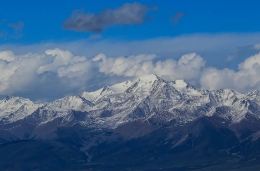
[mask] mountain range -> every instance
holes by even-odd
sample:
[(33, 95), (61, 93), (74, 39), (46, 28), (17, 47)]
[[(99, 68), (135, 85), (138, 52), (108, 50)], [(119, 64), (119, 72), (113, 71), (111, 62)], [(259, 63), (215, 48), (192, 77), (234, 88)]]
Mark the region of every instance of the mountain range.
[(260, 169), (260, 94), (258, 90), (245, 94), (240, 93), (232, 89), (208, 90), (200, 90), (182, 80), (167, 81), (155, 75), (146, 75), (132, 80), (105, 87), (93, 92), (83, 92), (74, 96), (68, 96), (49, 103), (39, 103), (20, 97), (8, 96), (0, 101), (0, 170), (18, 170), (32, 171), (37, 170), (130, 170), (145, 170), (149, 171), (162, 170), (184, 170), (236, 170), (243, 171)]

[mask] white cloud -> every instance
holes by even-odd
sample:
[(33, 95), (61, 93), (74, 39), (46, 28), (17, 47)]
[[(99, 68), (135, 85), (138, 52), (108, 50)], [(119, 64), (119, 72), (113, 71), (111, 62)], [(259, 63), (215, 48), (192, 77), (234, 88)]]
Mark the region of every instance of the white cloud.
[(137, 77), (143, 75), (152, 74), (156, 74), (160, 76), (168, 77), (173, 80), (177, 79), (194, 80), (199, 78), (201, 70), (205, 64), (205, 60), (200, 56), (195, 53), (190, 53), (192, 54), (187, 54), (182, 56), (178, 61), (171, 59), (155, 61), (156, 55), (152, 54), (149, 55), (147, 54), (125, 57), (111, 58), (107, 58), (104, 54), (100, 54), (94, 57), (93, 60), (94, 61), (102, 60), (99, 64), (99, 71), (106, 74), (114, 74), (120, 76)]
[(100, 64), (99, 65), (99, 71), (106, 74), (114, 74), (120, 76), (122, 75), (127, 76), (135, 76), (140, 75), (149, 74), (149, 71), (146, 71), (146, 68), (142, 66), (146, 64), (146, 62), (152, 61), (156, 56), (157, 55), (151, 54), (143, 54), (134, 56), (124, 57), (123, 56), (116, 58), (108, 58), (103, 54), (99, 54), (93, 58), (93, 62), (94, 61), (102, 60)]
[(4, 51), (0, 52), (0, 95), (17, 94), (26, 91), (38, 97), (38, 93), (44, 92), (39, 99), (47, 98), (55, 92), (58, 92), (59, 97), (69, 94), (74, 94), (87, 89), (91, 84), (95, 89), (105, 85), (114, 82), (113, 80), (125, 80), (148, 74), (156, 74), (168, 80), (184, 79), (192, 84), (205, 89), (209, 89), (232, 88), (241, 92), (247, 92), (256, 89), (260, 89), (260, 53), (251, 56), (239, 64), (237, 71), (230, 68), (221, 69), (214, 67), (206, 66), (206, 60), (196, 53), (189, 53), (182, 56), (178, 59), (168, 58), (163, 58), (155, 54), (143, 54), (127, 56), (110, 57), (103, 54), (99, 54), (91, 58), (84, 56), (79, 56), (74, 54), (68, 50), (62, 50), (57, 48), (48, 50), (41, 54), (35, 53), (29, 53), (16, 55), (11, 51)]
[(219, 70), (215, 68), (205, 68), (205, 69), (202, 74), (200, 78), (200, 83), (203, 89), (212, 90), (214, 90), (222, 88), (233, 88), (232, 83), (234, 80), (235, 71), (228, 69)]
[(257, 54), (252, 56), (246, 59), (243, 63), (239, 64), (239, 69), (242, 70), (252, 70), (254, 67), (259, 66), (260, 62), (260, 53)]
[[(45, 65), (41, 66), (38, 70), (38, 74), (42, 74), (42, 73), (50, 71), (54, 72), (58, 72), (59, 69), (62, 69), (62, 67), (65, 67), (69, 65), (73, 65), (75, 63), (79, 62), (86, 61), (86, 57), (76, 56), (73, 55), (70, 51), (66, 50), (66, 51), (59, 49), (55, 48), (57, 49), (51, 50), (49, 50), (45, 51), (45, 54), (53, 57), (54, 58), (50, 59), (51, 62)], [(48, 58), (48, 56), (45, 57)], [(63, 73), (62, 76), (64, 76)]]
[(258, 43), (253, 46), (256, 50), (260, 50), (260, 43)]
[(16, 58), (15, 54), (11, 51), (0, 51), (0, 60), (4, 60), (9, 62), (15, 60)]
[(0, 95), (13, 94), (28, 89), (28, 86), (39, 86), (39, 84), (46, 88), (53, 86), (49, 84), (55, 78), (57, 82), (62, 81), (66, 81), (63, 86), (64, 90), (66, 87), (73, 86), (79, 89), (86, 88), (88, 80), (94, 78), (93, 74), (96, 73), (95, 78), (99, 75), (109, 75), (108, 79), (115, 76), (120, 77), (136, 77), (148, 74), (155, 74), (170, 79), (179, 79), (194, 80), (198, 78), (205, 63), (205, 59), (194, 53), (183, 55), (178, 61), (173, 59), (159, 60), (158, 56), (154, 54), (146, 54), (134, 55), (126, 57), (122, 56), (115, 58), (111, 58), (107, 57), (103, 54), (96, 55), (92, 60), (88, 60), (86, 56), (77, 56), (67, 50), (62, 50), (55, 48), (57, 49), (46, 50), (44, 54), (29, 53), (22, 55), (14, 55), (14, 53), (10, 51), (2, 52), (2, 59), (6, 60), (0, 60)]
[(0, 60), (0, 95), (12, 93), (19, 91), (32, 81), (34, 80), (36, 73), (37, 68), (44, 62), (41, 59), (41, 55), (34, 54), (30, 54), (15, 56), (7, 56), (13, 53), (5, 53), (8, 55), (4, 57), (7, 60)]
[[(93, 74), (87, 72), (90, 71), (91, 67), (92, 67), (91, 62), (87, 61), (83, 61), (81, 62), (77, 62), (70, 65), (64, 66), (59, 68), (57, 72), (59, 77), (63, 77), (65, 76), (69, 78), (73, 78), (77, 77), (81, 79), (87, 78), (91, 75)], [(90, 74), (88, 75), (83, 75), (85, 74)]]
[[(194, 52), (203, 56), (204, 59), (207, 60), (207, 65), (214, 67), (227, 67), (226, 63), (227, 57), (233, 53), (236, 48), (256, 44), (260, 39), (260, 33), (224, 33), (222, 34), (192, 34), (173, 37), (160, 37), (151, 39), (127, 41), (111, 39), (102, 39), (92, 40), (86, 39), (67, 42), (46, 42), (42, 43), (25, 45), (21, 44), (6, 44), (0, 45), (0, 50), (4, 50), (8, 49), (11, 50), (17, 54), (22, 54), (30, 52), (42, 54), (48, 49), (53, 49), (57, 48), (67, 50), (75, 54), (83, 56), (92, 57), (100, 53), (103, 53), (110, 57), (127, 56), (143, 54), (155, 54), (165, 59), (179, 59), (182, 55)], [(232, 64), (236, 62), (241, 62), (236, 60), (232, 60)], [(245, 54), (245, 58), (250, 55)], [(240, 56), (236, 56), (236, 58), (240, 58)]]
[(238, 65), (239, 69), (237, 72), (233, 70), (226, 68), (222, 70), (219, 70), (215, 68), (208, 68), (204, 70), (202, 75), (201, 76), (201, 86), (206, 89), (213, 89), (228, 88), (232, 88), (241, 92), (246, 92), (251, 91), (256, 89), (260, 89), (260, 53), (257, 54), (252, 56), (248, 58), (243, 62)]
[[(54, 49), (52, 50), (48, 50), (43, 54), (37, 54), (29, 53), (22, 55), (14, 55), (14, 53), (10, 51), (6, 51), (0, 52), (0, 95), (14, 94), (19, 92), (24, 91), (30, 86), (35, 85), (34, 89), (41, 84), (48, 86), (47, 88), (53, 85), (49, 85), (48, 81), (56, 76), (56, 82), (58, 83), (59, 78), (62, 79), (65, 77), (68, 79), (74, 79), (72, 80), (67, 80), (67, 81), (63, 88), (67, 89), (65, 88), (71, 85), (76, 86), (81, 86), (91, 77), (91, 73), (85, 74), (92, 69), (91, 61), (88, 61), (86, 57), (73, 55), (70, 51), (66, 51), (59, 49)], [(51, 72), (52, 74), (48, 74)], [(79, 81), (80, 83), (76, 82)]]

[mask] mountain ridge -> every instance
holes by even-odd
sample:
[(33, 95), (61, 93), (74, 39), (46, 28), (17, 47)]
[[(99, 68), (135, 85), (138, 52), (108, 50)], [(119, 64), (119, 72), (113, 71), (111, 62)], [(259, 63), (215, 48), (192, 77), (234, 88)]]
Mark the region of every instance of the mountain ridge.
[[(242, 120), (246, 113), (252, 113), (250, 109), (255, 110), (259, 113), (260, 111), (260, 94), (258, 90), (245, 94), (229, 89), (212, 90), (214, 91), (194, 89), (194, 87), (182, 80), (170, 81), (166, 81), (156, 75), (147, 75), (137, 78), (132, 81), (127, 81), (110, 86), (106, 86), (98, 90), (91, 92), (83, 92), (77, 95), (71, 96), (67, 96), (49, 103), (36, 103), (30, 100), (19, 97), (8, 96), (0, 101), (0, 119), (5, 120), (5, 122), (13, 122), (24, 118), (32, 114), (38, 109), (52, 111), (58, 113), (54, 118), (49, 117), (49, 120), (53, 120), (57, 117), (63, 116), (67, 116), (70, 110), (90, 113), (94, 117), (101, 117), (100, 122), (109, 116), (108, 111), (110, 111), (110, 117), (116, 120), (114, 122), (127, 122), (127, 117), (130, 122), (133, 118), (142, 119), (147, 119), (152, 118), (155, 112), (167, 112), (171, 113), (172, 120), (175, 117), (184, 117), (177, 113), (181, 111), (200, 114), (196, 111), (200, 109), (201, 116), (211, 116), (223, 109), (222, 114), (226, 110), (230, 111), (228, 116), (225, 118), (231, 118), (232, 122), (238, 122)], [(180, 119), (181, 122), (185, 123), (193, 120), (200, 116), (195, 117), (191, 113), (190, 116), (186, 115), (186, 119), (184, 118)], [(140, 117), (135, 116), (138, 112), (132, 109), (143, 109), (139, 111)], [(106, 117), (100, 113), (100, 111), (107, 111)], [(19, 110), (24, 114), (23, 116), (19, 116)], [(23, 110), (24, 107), (31, 108), (30, 110)], [(254, 111), (254, 116), (259, 118), (260, 116), (256, 115)], [(164, 121), (170, 122), (170, 118)], [(141, 108), (146, 105), (149, 105), (147, 107)], [(10, 118), (14, 118), (15, 115), (16, 119), (8, 119)], [(9, 104), (10, 108), (6, 108)], [(115, 123), (115, 128), (118, 123)], [(230, 115), (230, 114), (235, 113), (237, 114)], [(120, 121), (116, 119), (121, 118)]]
[(182, 171), (191, 170), (241, 170), (246, 171), (253, 166), (259, 171), (260, 153), (260, 94), (258, 90), (245, 94), (229, 89), (210, 90), (200, 90), (181, 80), (167, 81), (155, 75), (149, 75), (102, 88), (93, 92), (83, 92), (77, 95), (67, 96), (49, 103), (37, 103), (25, 98), (9, 96), (0, 101), (0, 170), (47, 170), (144, 170), (148, 171), (157, 170), (178, 170)]

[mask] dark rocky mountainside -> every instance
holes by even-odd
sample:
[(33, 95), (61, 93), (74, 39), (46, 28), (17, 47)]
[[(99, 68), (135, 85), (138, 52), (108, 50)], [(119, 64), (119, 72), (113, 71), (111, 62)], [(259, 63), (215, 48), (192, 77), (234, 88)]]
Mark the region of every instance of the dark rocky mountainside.
[(256, 91), (244, 95), (231, 89), (226, 89), (211, 91), (197, 89), (182, 80), (166, 81), (155, 75), (148, 75), (137, 79), (105, 87), (94, 92), (84, 92), (75, 96), (69, 96), (50, 103), (36, 103), (24, 98), (9, 96), (0, 101), (0, 170), (12, 171), (19, 170), (29, 171), (90, 170), (138, 170), (142, 171), (169, 170), (179, 171), (194, 170), (230, 170), (247, 171), (260, 170), (260, 93)]

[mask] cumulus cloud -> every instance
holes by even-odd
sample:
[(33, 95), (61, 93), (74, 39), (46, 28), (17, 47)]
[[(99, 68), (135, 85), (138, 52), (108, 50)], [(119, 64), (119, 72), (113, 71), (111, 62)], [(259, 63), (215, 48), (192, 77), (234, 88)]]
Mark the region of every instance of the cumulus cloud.
[(253, 49), (260, 50), (260, 43), (255, 44), (253, 47), (255, 48)]
[(99, 71), (106, 74), (114, 74), (120, 76), (137, 77), (143, 75), (152, 74), (156, 74), (172, 80), (181, 79), (190, 80), (194, 80), (199, 78), (201, 70), (205, 65), (205, 60), (200, 56), (195, 53), (191, 53), (182, 56), (178, 61), (172, 59), (164, 60), (165, 61), (158, 60), (156, 63), (154, 60), (157, 56), (153, 54), (145, 54), (133, 56), (125, 57), (111, 58), (107, 58), (104, 54), (100, 54), (94, 57), (92, 61), (101, 61), (99, 64)]
[(246, 92), (251, 91), (256, 89), (260, 89), (260, 53), (258, 53), (248, 58), (243, 62), (238, 65), (238, 71), (236, 71), (226, 68), (222, 70), (221, 70), (214, 68), (209, 68), (205, 69), (201, 76), (201, 86), (206, 89), (213, 89), (228, 88), (232, 88), (241, 92)]
[(153, 60), (156, 56), (156, 55), (143, 54), (135, 56), (124, 57), (112, 58), (108, 58), (103, 54), (99, 54), (93, 58), (93, 61), (103, 60), (102, 61), (99, 66), (99, 71), (106, 74), (113, 74), (121, 76), (121, 75), (128, 76), (133, 76), (142, 74), (143, 75), (148, 72), (150, 72), (145, 69), (147, 68), (142, 67), (145, 63)]
[(15, 54), (11, 51), (0, 51), (0, 60), (4, 60), (8, 62), (13, 61), (17, 58), (16, 57)]
[(91, 74), (90, 72), (89, 75), (82, 76), (92, 69), (91, 61), (88, 61), (86, 57), (82, 56), (77, 56), (71, 53), (70, 51), (66, 50), (66, 51), (59, 49), (55, 49), (53, 50), (48, 50), (44, 53), (47, 55), (47, 59), (50, 56), (52, 57), (48, 64), (39, 67), (38, 71), (38, 74), (42, 74), (45, 72), (52, 72), (57, 73), (59, 77), (77, 78), (84, 79), (88, 78), (92, 75)]
[[(90, 71), (92, 67), (91, 62), (86, 57), (82, 56), (78, 56), (73, 54), (69, 51), (58, 49), (51, 49), (53, 50), (48, 50), (43, 54), (29, 53), (21, 55), (16, 55), (11, 51), (0, 51), (0, 95), (3, 95), (19, 93), (25, 91), (31, 91), (27, 88), (30, 87), (35, 90), (34, 94), (37, 94), (37, 87), (43, 86), (43, 90), (45, 87), (50, 93), (57, 90), (55, 85), (50, 83), (54, 81), (57, 85), (65, 82), (62, 89), (69, 91), (70, 88), (74, 88), (81, 89), (87, 81), (92, 75)], [(50, 88), (54, 86), (54, 89)], [(85, 73), (90, 72), (87, 74)]]
[(41, 59), (41, 55), (30, 54), (15, 56), (12, 52), (8, 51), (4, 51), (0, 52), (0, 58), (3, 60), (0, 60), (0, 95), (8, 94), (13, 93), (20, 91), (32, 81), (34, 81), (35, 75), (35, 71), (43, 62)]
[[(104, 54), (99, 54), (92, 58), (92, 60), (84, 56), (77, 56), (67, 50), (56, 49), (46, 50), (44, 54), (30, 53), (20, 55), (16, 55), (11, 51), (4, 51), (0, 52), (0, 95), (15, 94), (25, 90), (30, 91), (34, 88), (37, 92), (37, 87), (41, 87), (41, 91), (45, 89), (51, 92), (60, 91), (60, 86), (68, 92), (78, 90), (84, 90), (88, 84), (88, 81), (95, 79), (101, 76), (103, 79), (103, 83), (106, 84), (105, 80), (109, 81), (110, 79), (115, 77), (129, 79), (149, 74), (155, 74), (170, 79), (178, 79), (193, 80), (198, 79), (202, 69), (205, 65), (205, 60), (200, 56), (194, 53), (184, 55), (178, 60), (169, 59), (165, 60), (161, 60), (156, 54), (145, 54), (126, 56), (112, 57), (108, 57)], [(95, 83), (91, 82), (91, 84), (98, 84), (99, 80)], [(73, 90), (69, 88), (71, 87), (75, 88)], [(54, 84), (51, 82), (57, 82)]]
[[(55, 72), (59, 74), (59, 76), (63, 76), (67, 75), (65, 73), (69, 74), (71, 72), (77, 71), (70, 66), (78, 63), (81, 62), (88, 60), (83, 56), (77, 56), (73, 55), (70, 51), (66, 50), (66, 51), (59, 49), (55, 49), (53, 50), (48, 50), (44, 52), (46, 53), (44, 54), (49, 55), (45, 57), (50, 59), (48, 60), (51, 61), (47, 64), (39, 67), (38, 71), (38, 74), (41, 74), (45, 72)], [(51, 56), (51, 60), (49, 57)], [(83, 64), (79, 65), (82, 66), (82, 65)], [(70, 68), (71, 70), (71, 71), (69, 70)]]
[(238, 70), (227, 68), (222, 69), (214, 67), (206, 66), (206, 60), (196, 53), (190, 53), (183, 55), (178, 59), (168, 58), (164, 58), (155, 54), (144, 54), (125, 56), (112, 57), (102, 53), (91, 57), (75, 55), (70, 51), (56, 48), (47, 50), (43, 53), (34, 53), (18, 54), (11, 51), (0, 51), (0, 96), (10, 94), (19, 95), (26, 91), (32, 94), (36, 99), (50, 99), (51, 95), (53, 99), (70, 94), (75, 94), (88, 89), (89, 87), (94, 86), (92, 90), (110, 84), (120, 81), (127, 80), (144, 75), (151, 74), (156, 74), (167, 80), (172, 80), (183, 79), (196, 86), (205, 89), (210, 89), (231, 88), (243, 92), (251, 91), (256, 89), (260, 89), (260, 52), (247, 58), (238, 65)]
[(88, 13), (85, 14), (82, 10), (78, 10), (74, 11), (68, 19), (64, 21), (63, 25), (62, 26), (64, 29), (71, 30), (89, 32), (99, 32), (97, 33), (104, 31), (107, 27), (111, 27), (111, 26), (120, 24), (121, 25), (128, 25), (141, 24), (148, 19), (146, 17), (147, 14), (151, 9), (144, 5), (140, 5), (142, 4), (135, 2), (133, 3), (127, 3), (122, 6), (118, 8), (113, 10), (111, 9), (106, 9), (98, 14)]

